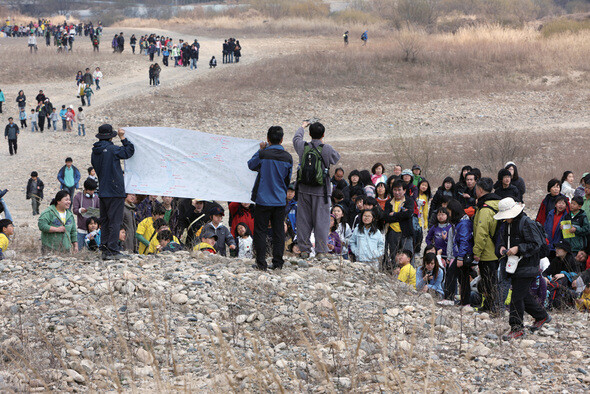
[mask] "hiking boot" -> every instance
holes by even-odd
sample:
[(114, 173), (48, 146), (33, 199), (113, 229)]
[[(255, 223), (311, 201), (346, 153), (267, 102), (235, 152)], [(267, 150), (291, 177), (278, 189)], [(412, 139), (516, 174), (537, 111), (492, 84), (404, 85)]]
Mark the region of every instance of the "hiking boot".
[(251, 267), (256, 270), (263, 271), (267, 271), (267, 268), (258, 266), (257, 264), (253, 264)]
[(507, 334), (502, 336), (502, 340), (507, 341), (508, 341), (524, 337), (525, 333), (524, 330), (520, 329), (521, 330), (512, 330)]
[(550, 322), (552, 321), (552, 317), (550, 315), (546, 315), (548, 316), (544, 319), (535, 321), (529, 328), (531, 332), (534, 332), (540, 330), (545, 324)]
[(283, 265), (274, 265), (274, 264), (269, 268), (272, 270), (281, 270), (283, 269)]

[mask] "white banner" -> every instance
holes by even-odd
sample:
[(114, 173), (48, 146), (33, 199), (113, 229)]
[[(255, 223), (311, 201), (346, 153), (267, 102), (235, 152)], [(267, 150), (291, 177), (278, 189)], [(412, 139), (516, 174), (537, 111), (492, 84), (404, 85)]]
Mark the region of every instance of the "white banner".
[(189, 130), (161, 127), (131, 127), (124, 128), (126, 136), (135, 145), (135, 152), (132, 158), (125, 161), (125, 188), (127, 193), (178, 197), (241, 202), (251, 202), (250, 197), (257, 173), (248, 169), (247, 162), (259, 148), (259, 141), (211, 134)]

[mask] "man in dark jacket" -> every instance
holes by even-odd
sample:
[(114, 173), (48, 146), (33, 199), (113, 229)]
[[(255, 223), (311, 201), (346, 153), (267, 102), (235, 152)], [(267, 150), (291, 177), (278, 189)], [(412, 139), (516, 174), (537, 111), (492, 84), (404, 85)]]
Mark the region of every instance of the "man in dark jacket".
[(36, 99), (37, 103), (41, 103), (45, 102), (46, 97), (43, 91), (44, 90), (40, 90), (38, 96), (37, 94)]
[(405, 250), (414, 250), (413, 243), (414, 232), (413, 225), (414, 199), (406, 194), (407, 184), (402, 180), (395, 180), (392, 185), (392, 191), (393, 197), (385, 206), (384, 221), (390, 225), (386, 237), (386, 242), (389, 254), (389, 258), (384, 261), (383, 268), (388, 271), (392, 272), (394, 268), (393, 264), (398, 251)]
[(26, 195), (26, 199), (32, 199), (32, 211), (34, 216), (39, 214), (39, 206), (41, 201), (44, 197), (44, 184), (40, 178), (38, 177), (38, 173), (35, 171), (33, 171), (29, 180), (27, 184)]
[(501, 169), (498, 173), (498, 179), (494, 187), (494, 191), (496, 195), (503, 199), (508, 197), (512, 198), (517, 202), (522, 202), (521, 196), (519, 191), (517, 187), (512, 184), (512, 176), (508, 169)]
[(285, 151), (282, 145), (284, 133), (282, 128), (278, 126), (271, 126), (267, 133), (267, 142), (260, 142), (260, 150), (255, 153), (248, 163), (249, 169), (258, 173), (252, 192), (252, 199), (256, 204), (254, 215), (254, 248), (256, 252), (256, 269), (267, 270), (266, 255), (266, 237), (269, 221), (272, 229), (272, 242), (273, 248), (272, 269), (282, 269), (285, 238), (284, 223), (287, 192), (292, 172), (293, 160), (291, 154)]
[[(119, 259), (123, 256), (119, 250), (118, 239), (123, 218), (124, 202), (126, 197), (123, 173), (119, 160), (126, 160), (134, 155), (134, 145), (126, 139), (124, 130), (120, 129), (116, 133), (110, 124), (105, 124), (99, 127), (99, 131), (96, 137), (100, 140), (94, 144), (92, 151), (91, 162), (96, 172), (101, 186), (100, 191), (101, 246), (102, 258), (108, 260)], [(123, 146), (115, 146), (111, 139), (118, 135), (121, 140)]]
[[(497, 244), (497, 256), (507, 259), (506, 270), (511, 279), (512, 287), (509, 321), (511, 329), (509, 333), (503, 336), (504, 341), (518, 338), (524, 336), (524, 315), (525, 311), (536, 320), (531, 327), (531, 331), (539, 330), (545, 323), (550, 322), (551, 318), (529, 290), (532, 282), (539, 274), (539, 267), (541, 247), (545, 241), (536, 224), (523, 212), (524, 204), (518, 203), (511, 198), (505, 198), (498, 203), (498, 213), (494, 215), (494, 219), (501, 220), (505, 222)], [(517, 265), (513, 272), (510, 268), (513, 262)]]
[(124, 49), (124, 44), (125, 40), (123, 34), (123, 32), (121, 32), (117, 38), (118, 48), (117, 48), (119, 53), (122, 53)]
[(89, 86), (94, 84), (94, 79), (92, 73), (90, 73), (90, 69), (88, 68), (85, 69), (85, 73), (83, 76), (82, 80), (85, 84)]
[(20, 133), (19, 128), (14, 122), (12, 117), (8, 117), (9, 124), (5, 128), (5, 139), (8, 140), (9, 152), (11, 156), (17, 153), (17, 142), (18, 134)]

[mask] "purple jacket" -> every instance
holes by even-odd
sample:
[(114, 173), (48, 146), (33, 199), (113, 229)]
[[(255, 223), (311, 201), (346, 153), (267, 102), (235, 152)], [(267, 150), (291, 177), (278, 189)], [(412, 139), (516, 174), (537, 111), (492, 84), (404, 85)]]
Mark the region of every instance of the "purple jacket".
[[(428, 246), (433, 245), (435, 246), (436, 251), (442, 249), (444, 258), (447, 254), (447, 243), (449, 231), (453, 225), (447, 224), (443, 226), (439, 224), (430, 228), (426, 237), (426, 242)], [(443, 233), (446, 236), (443, 240)]]

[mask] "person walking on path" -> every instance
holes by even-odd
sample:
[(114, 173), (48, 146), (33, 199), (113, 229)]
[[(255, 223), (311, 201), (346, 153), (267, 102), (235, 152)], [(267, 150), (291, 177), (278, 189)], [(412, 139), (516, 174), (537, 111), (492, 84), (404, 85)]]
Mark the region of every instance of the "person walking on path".
[[(524, 311), (530, 314), (535, 320), (530, 328), (532, 332), (539, 330), (542, 326), (552, 320), (543, 307), (537, 301), (529, 289), (533, 281), (539, 274), (539, 267), (542, 246), (545, 242), (544, 235), (537, 224), (523, 212), (524, 204), (518, 203), (513, 199), (509, 197), (501, 200), (498, 205), (498, 213), (492, 217), (497, 221), (503, 220), (505, 224), (500, 233), (497, 249), (498, 255), (508, 259), (505, 269), (511, 279), (512, 287), (512, 293), (510, 305), (509, 323), (511, 328), (509, 333), (503, 336), (504, 341), (518, 338), (524, 336)], [(511, 268), (512, 260), (517, 264), (513, 272)]]
[[(124, 256), (119, 249), (119, 235), (123, 219), (124, 208), (126, 195), (124, 182), (123, 171), (119, 160), (125, 160), (132, 157), (135, 150), (134, 146), (125, 136), (125, 132), (122, 128), (115, 132), (110, 124), (103, 124), (96, 135), (99, 140), (94, 145), (92, 150), (91, 163), (95, 170), (99, 180), (100, 188), (101, 247), (103, 260), (116, 260)], [(123, 146), (117, 146), (111, 141), (115, 136), (119, 136)]]
[(81, 178), (80, 172), (73, 164), (73, 160), (70, 156), (65, 159), (65, 165), (60, 169), (58, 173), (57, 178), (60, 183), (60, 190), (66, 190), (70, 196), (71, 199), (73, 199), (75, 192), (78, 187), (79, 182)]
[(256, 263), (254, 267), (260, 270), (267, 270), (266, 255), (266, 242), (268, 226), (270, 221), (272, 232), (273, 256), (271, 269), (282, 269), (285, 238), (284, 224), (287, 190), (291, 178), (293, 162), (292, 155), (285, 151), (282, 145), (284, 134), (283, 129), (278, 126), (271, 126), (267, 133), (267, 142), (260, 142), (260, 150), (255, 153), (248, 163), (249, 169), (258, 173), (252, 192), (252, 199), (256, 204), (254, 211), (254, 246), (256, 253)]
[[(329, 167), (337, 163), (340, 159), (340, 155), (332, 146), (323, 143), (325, 128), (320, 122), (311, 123), (305, 120), (302, 125), (297, 131), (293, 139), (294, 148), (299, 157), (300, 165), (297, 182), (298, 192), (297, 228), (298, 242), (302, 258), (308, 258), (312, 247), (310, 237), (313, 230), (315, 237), (315, 250), (319, 258), (327, 257), (329, 253), (328, 242), (330, 219), (330, 198), (332, 191), (329, 176)], [(309, 143), (304, 141), (304, 129), (309, 126), (309, 135), (313, 138)]]
[(19, 128), (14, 122), (13, 117), (8, 117), (9, 124), (5, 128), (5, 139), (8, 140), (9, 150), (10, 155), (17, 154), (17, 142), (18, 134), (20, 133)]

